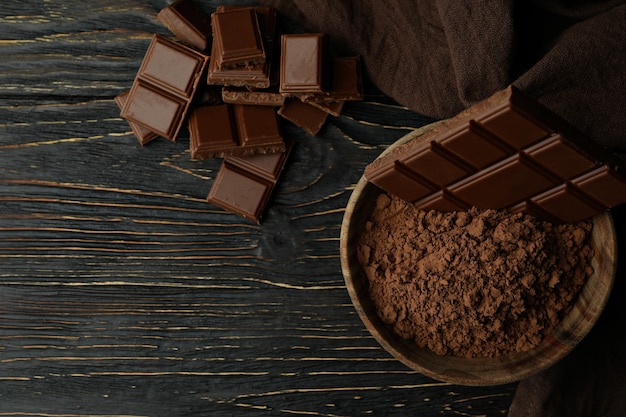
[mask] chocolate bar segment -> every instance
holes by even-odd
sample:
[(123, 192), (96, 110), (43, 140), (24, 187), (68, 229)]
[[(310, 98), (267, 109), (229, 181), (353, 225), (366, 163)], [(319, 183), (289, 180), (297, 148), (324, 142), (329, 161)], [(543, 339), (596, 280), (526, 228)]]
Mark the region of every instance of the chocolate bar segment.
[(274, 62), (275, 50), (274, 46), (277, 30), (277, 13), (274, 8), (261, 6), (253, 7), (229, 6), (218, 6), (216, 13), (229, 12), (244, 9), (248, 9), (256, 12), (263, 38), (265, 42), (265, 52), (266, 56), (265, 60), (261, 63), (251, 66), (228, 68), (220, 68), (218, 57), (222, 54), (220, 46), (218, 42), (213, 43), (211, 59), (207, 79), (209, 84), (217, 85), (246, 87), (258, 89), (268, 88), (272, 83), (272, 70), (275, 66)]
[(280, 92), (287, 95), (308, 94), (320, 94), (327, 91), (328, 76), (326, 42), (324, 35), (319, 33), (305, 34), (282, 34), (281, 39), (280, 84)]
[[(154, 139), (158, 137), (158, 135), (148, 129), (143, 127), (143, 126), (128, 120), (128, 123), (133, 133), (138, 140), (141, 145), (144, 145)], [(128, 98), (129, 90), (127, 90), (117, 95), (114, 99), (120, 110), (123, 109)]]
[(190, 114), (188, 124), (190, 136), (190, 147), (191, 157), (195, 159), (205, 159), (217, 157), (236, 156), (246, 156), (266, 153), (281, 152), (285, 150), (285, 145), (277, 118), (276, 110), (272, 107), (258, 106), (245, 106), (222, 104), (217, 105), (198, 107)]
[(216, 13), (244, 9), (252, 9), (256, 13), (261, 33), (263, 37), (266, 55), (266, 59), (267, 59), (274, 47), (274, 43), (276, 42), (276, 36), (278, 31), (277, 26), (277, 13), (276, 8), (264, 6), (245, 6), (225, 5), (221, 5), (216, 8)]
[(217, 156), (223, 156), (224, 149), (230, 150), (238, 147), (238, 143), (236, 129), (232, 115), (232, 111), (231, 106), (223, 104), (219, 105), (204, 106), (196, 108), (189, 114), (188, 126), (190, 138), (190, 147), (191, 157), (195, 159), (205, 159)]
[(207, 197), (207, 201), (230, 212), (240, 215), (253, 221), (259, 223), (269, 200), (286, 162), (289, 152), (289, 148), (282, 152), (244, 157), (231, 157), (225, 158)]
[(281, 132), (276, 110), (273, 108), (265, 106), (241, 105), (234, 105), (234, 112), (239, 140), (242, 147), (251, 147), (266, 148), (265, 151), (259, 153), (266, 153), (275, 151), (277, 146), (284, 147), (284, 143)]
[(175, 142), (208, 60), (207, 56), (188, 47), (177, 43), (159, 35), (154, 35), (150, 44), (128, 95), (127, 100), (121, 112), (121, 116), (153, 132)]
[(203, 51), (207, 50), (212, 41), (212, 30), (210, 17), (191, 0), (178, 0), (170, 5), (160, 10), (156, 18), (162, 23), (179, 39), (183, 42)]
[(610, 207), (626, 202), (626, 163), (585, 136), (568, 123), (526, 96), (514, 87), (510, 87), (450, 119), (438, 124), (425, 133), (389, 152), (366, 167), (365, 178), (386, 191), (414, 204), (420, 209), (450, 211), (465, 210), (473, 206), (484, 209), (506, 209), (512, 212), (524, 212), (556, 223), (570, 223), (582, 220)]
[(331, 81), (329, 90), (327, 92), (317, 93), (307, 97), (307, 101), (326, 102), (359, 101), (363, 99), (362, 74), (360, 57), (355, 56), (351, 57), (333, 57), (330, 76)]
[(218, 46), (217, 53), (215, 57), (218, 69), (226, 69), (240, 67), (250, 67), (264, 63), (266, 59), (265, 50), (256, 12), (253, 8), (244, 8), (220, 12), (216, 12), (211, 15), (214, 39)]

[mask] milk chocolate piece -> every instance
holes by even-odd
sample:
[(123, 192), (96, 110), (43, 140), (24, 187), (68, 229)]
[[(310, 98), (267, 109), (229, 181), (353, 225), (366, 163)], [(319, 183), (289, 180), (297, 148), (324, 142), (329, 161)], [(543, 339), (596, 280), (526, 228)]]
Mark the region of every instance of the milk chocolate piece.
[(626, 201), (626, 162), (594, 142), (567, 122), (523, 94), (514, 87), (509, 87), (454, 117), (437, 125), (422, 135), (395, 149), (366, 167), (365, 178), (386, 191), (414, 204), (420, 209), (448, 211), (464, 210), (474, 206), (484, 209), (506, 209), (512, 212), (524, 212), (557, 223), (571, 223), (579, 221)]
[(249, 105), (259, 105), (279, 107), (284, 103), (285, 97), (279, 93), (277, 89), (272, 89), (250, 90), (245, 87), (224, 86), (222, 89), (222, 98), (225, 103)]
[(280, 129), (279, 123), (276, 110), (272, 108), (264, 106), (242, 105), (234, 105), (234, 112), (239, 140), (242, 147), (249, 148), (259, 148), (259, 153), (264, 153), (280, 151), (284, 151), (284, 143)]
[(274, 47), (274, 43), (276, 42), (277, 28), (277, 13), (276, 8), (264, 6), (245, 6), (225, 5), (221, 5), (216, 8), (216, 13), (244, 9), (252, 9), (256, 13), (261, 33), (263, 37), (266, 55), (269, 55)]
[(153, 132), (175, 142), (206, 65), (208, 57), (188, 47), (170, 40), (155, 33), (152, 39), (130, 91), (125, 105), (121, 112), (121, 116)]
[(191, 157), (195, 159), (204, 159), (229, 156), (246, 156), (258, 154), (280, 152), (285, 151), (285, 144), (281, 134), (275, 108), (263, 106), (246, 106), (222, 104), (218, 105), (199, 107), (193, 110), (189, 117), (190, 149)]
[(207, 197), (207, 201), (230, 212), (240, 215), (260, 224), (262, 215), (265, 209), (286, 162), (289, 152), (289, 148), (282, 152), (244, 157), (226, 157), (223, 162)]
[(211, 17), (213, 28), (214, 41), (218, 44), (217, 53), (215, 57), (217, 68), (221, 70), (239, 67), (250, 67), (264, 63), (266, 59), (265, 50), (256, 12), (253, 8), (242, 8), (238, 9), (213, 13)]
[(322, 128), (328, 116), (327, 112), (315, 107), (308, 103), (304, 102), (297, 98), (286, 98), (286, 99), (282, 107), (278, 110), (278, 114), (298, 126), (304, 129), (312, 135), (315, 136)]
[(307, 101), (326, 102), (359, 101), (363, 99), (362, 74), (360, 59), (357, 55), (352, 57), (334, 57), (332, 61), (331, 73), (330, 75), (331, 81), (329, 91), (322, 93), (317, 93), (307, 97)]
[(216, 13), (246, 9), (250, 9), (256, 12), (265, 43), (265, 47), (266, 58), (264, 62), (253, 66), (232, 68), (228, 69), (221, 69), (218, 63), (217, 56), (221, 54), (221, 50), (217, 42), (213, 42), (212, 53), (212, 58), (209, 65), (208, 78), (207, 80), (209, 84), (218, 85), (248, 87), (258, 89), (268, 88), (273, 83), (272, 76), (272, 70), (275, 66), (274, 59), (275, 41), (277, 30), (277, 14), (275, 9), (270, 7), (261, 7), (219, 6)]
[(282, 34), (281, 39), (280, 82), (280, 92), (287, 95), (320, 94), (327, 91), (328, 76), (326, 43), (325, 36), (319, 33), (307, 33), (303, 34)]
[[(142, 126), (127, 119), (127, 121), (133, 133), (138, 140), (141, 145), (144, 145), (159, 136), (157, 134)], [(117, 95), (114, 99), (120, 110), (122, 110), (128, 98), (129, 90), (127, 90)]]
[(190, 138), (190, 147), (191, 157), (195, 159), (205, 159), (217, 156), (222, 156), (223, 149), (235, 149), (238, 145), (237, 136), (231, 106), (223, 104), (224, 105), (217, 105), (197, 107), (190, 113), (188, 121), (188, 126)]
[(206, 51), (212, 40), (212, 30), (210, 17), (206, 13), (190, 0), (178, 0), (170, 5), (160, 10), (156, 18), (161, 22), (179, 39), (183, 42), (197, 48), (201, 51)]

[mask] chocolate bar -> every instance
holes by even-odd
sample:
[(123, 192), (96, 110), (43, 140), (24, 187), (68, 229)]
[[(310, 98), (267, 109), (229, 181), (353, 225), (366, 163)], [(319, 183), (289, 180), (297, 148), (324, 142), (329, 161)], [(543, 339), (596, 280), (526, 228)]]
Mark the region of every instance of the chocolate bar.
[(207, 201), (230, 212), (240, 215), (253, 221), (259, 223), (276, 184), (287, 160), (290, 148), (289, 146), (285, 151), (277, 153), (258, 155), (246, 157), (231, 157), (225, 158), (216, 177), (207, 197)]
[(316, 107), (297, 98), (293, 98), (287, 97), (283, 105), (278, 111), (279, 115), (305, 130), (314, 136), (321, 130), (328, 116), (327, 112)]
[(282, 34), (281, 39), (280, 82), (279, 90), (282, 94), (291, 95), (303, 95), (320, 94), (328, 91), (328, 61), (325, 35), (318, 33), (306, 33), (304, 34)]
[(246, 156), (258, 154), (280, 152), (285, 151), (285, 144), (281, 133), (275, 108), (264, 106), (248, 106), (223, 104), (199, 107), (191, 112), (188, 123), (190, 138), (190, 145), (191, 157), (195, 159), (204, 159), (229, 156)]
[[(154, 139), (158, 137), (158, 135), (148, 129), (129, 120), (127, 121), (133, 133), (142, 146)], [(114, 99), (120, 110), (123, 109), (128, 97), (129, 89), (117, 95)]]
[(217, 65), (217, 68), (221, 70), (239, 67), (252, 67), (256, 65), (263, 64), (266, 60), (265, 50), (256, 12), (253, 8), (243, 8), (213, 13), (211, 16), (214, 40), (217, 44), (217, 53), (214, 57)]
[(178, 0), (170, 5), (160, 10), (156, 18), (162, 23), (181, 41), (197, 48), (201, 51), (207, 50), (212, 41), (212, 30), (210, 17), (191, 0)]
[(152, 39), (130, 91), (125, 105), (121, 112), (122, 117), (136, 123), (153, 132), (175, 142), (206, 65), (208, 57), (187, 46), (177, 43), (155, 33)]
[(571, 223), (579, 221), (626, 201), (626, 166), (623, 160), (600, 146), (570, 124), (511, 86), (402, 145), (368, 165), (364, 174), (367, 179), (384, 190), (414, 204), (422, 210), (461, 211), (473, 206), (483, 209), (505, 209), (511, 212), (523, 212), (557, 223)]
[(224, 86), (222, 89), (222, 98), (225, 103), (233, 104), (256, 105), (261, 105), (279, 107), (284, 103), (285, 97), (279, 93), (277, 89), (272, 89), (250, 90), (245, 87)]

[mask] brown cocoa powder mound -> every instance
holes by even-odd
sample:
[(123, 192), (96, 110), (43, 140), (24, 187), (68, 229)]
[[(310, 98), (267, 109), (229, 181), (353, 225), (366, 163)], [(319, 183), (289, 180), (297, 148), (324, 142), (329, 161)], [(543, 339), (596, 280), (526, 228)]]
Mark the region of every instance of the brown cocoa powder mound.
[(556, 225), (522, 214), (512, 214), (502, 211), (472, 209), (466, 212), (445, 213), (419, 210), (399, 199), (382, 194), (378, 197), (375, 208), (367, 222), (358, 247), (358, 256), (368, 278), (370, 294), (382, 320), (392, 326), (397, 334), (439, 354), (467, 357), (493, 357), (513, 351), (522, 352), (535, 347), (560, 321), (571, 308), (573, 301), (593, 270), (590, 265), (593, 251), (589, 243), (592, 227), (591, 220), (576, 224)]

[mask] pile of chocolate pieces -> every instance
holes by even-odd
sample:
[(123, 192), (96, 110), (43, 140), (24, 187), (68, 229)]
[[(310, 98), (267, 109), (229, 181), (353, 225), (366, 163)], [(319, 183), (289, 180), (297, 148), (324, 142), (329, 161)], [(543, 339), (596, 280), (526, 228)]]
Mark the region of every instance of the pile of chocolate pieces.
[(282, 34), (278, 27), (277, 11), (271, 7), (253, 6), (220, 6), (209, 16), (190, 0), (178, 0), (160, 11), (156, 17), (175, 35), (179, 42), (155, 33), (152, 39), (131, 88), (115, 98), (121, 113), (142, 145), (160, 136), (175, 142), (185, 122), (189, 131), (190, 153), (193, 159), (224, 158), (207, 198), (208, 202), (258, 223), (282, 171), (291, 148), (281, 135), (280, 116), (316, 136), (329, 116), (339, 116), (345, 102), (363, 100), (360, 58), (331, 56), (326, 35), (318, 33)]

